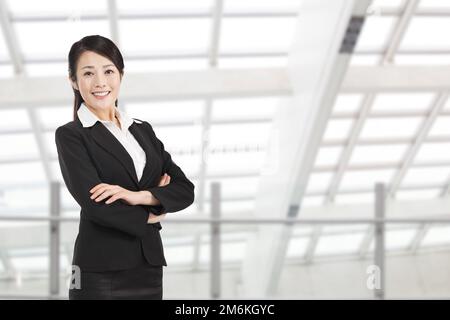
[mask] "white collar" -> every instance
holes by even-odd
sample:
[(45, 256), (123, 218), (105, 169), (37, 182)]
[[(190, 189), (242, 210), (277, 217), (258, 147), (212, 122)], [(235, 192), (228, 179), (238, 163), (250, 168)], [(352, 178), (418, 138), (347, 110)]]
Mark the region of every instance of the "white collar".
[[(82, 102), (77, 112), (78, 117), (84, 128), (85, 127), (90, 127), (94, 125), (98, 121), (99, 121), (105, 124), (112, 123), (112, 121), (99, 119), (85, 104), (86, 103)], [(121, 124), (122, 130), (126, 130), (130, 127), (133, 122), (133, 119), (129, 118), (127, 114), (123, 110), (121, 111), (116, 107), (114, 107), (117, 117)]]

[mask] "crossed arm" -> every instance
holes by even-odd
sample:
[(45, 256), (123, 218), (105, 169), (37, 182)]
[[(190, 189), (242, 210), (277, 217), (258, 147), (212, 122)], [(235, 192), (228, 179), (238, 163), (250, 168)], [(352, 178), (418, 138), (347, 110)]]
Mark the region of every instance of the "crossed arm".
[[(104, 226), (117, 229), (137, 237), (143, 237), (147, 229), (147, 224), (158, 222), (156, 216), (160, 216), (169, 212), (176, 212), (189, 206), (194, 200), (194, 185), (189, 181), (181, 170), (171, 159), (170, 154), (165, 151), (162, 142), (157, 139), (151, 127), (147, 122), (150, 131), (151, 139), (163, 160), (163, 171), (169, 176), (163, 176), (158, 186), (136, 192), (127, 190), (119, 186), (102, 183), (95, 166), (90, 157), (79, 133), (75, 130), (63, 126), (58, 128), (55, 133), (55, 139), (61, 171), (68, 190), (82, 209), (82, 217)], [(110, 197), (107, 202), (94, 200), (90, 197), (94, 195), (95, 200), (100, 195), (105, 198)], [(125, 201), (115, 201), (121, 199)]]
[[(148, 190), (138, 191), (131, 191), (117, 185), (113, 185), (104, 183), (100, 183), (90, 190), (91, 195), (90, 199), (97, 202), (101, 201), (109, 197), (110, 198), (104, 202), (107, 204), (113, 203), (115, 201), (121, 199), (129, 205), (143, 205), (152, 206), (161, 205), (160, 201)], [(167, 213), (156, 215), (150, 212), (147, 223), (155, 223), (163, 220)], [(161, 187), (167, 186), (170, 182), (170, 177), (166, 172), (160, 179), (158, 186)]]

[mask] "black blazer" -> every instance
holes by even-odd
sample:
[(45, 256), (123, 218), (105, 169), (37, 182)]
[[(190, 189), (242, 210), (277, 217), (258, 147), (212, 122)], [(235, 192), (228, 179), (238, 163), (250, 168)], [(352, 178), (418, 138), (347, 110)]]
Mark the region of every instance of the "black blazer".
[[(194, 185), (174, 162), (162, 143), (156, 136), (151, 125), (145, 121), (133, 122), (129, 129), (145, 152), (147, 160), (141, 179), (138, 181), (132, 158), (122, 145), (104, 125), (98, 121), (93, 126), (84, 128), (78, 119), (56, 128), (55, 139), (62, 176), (69, 191), (81, 208), (80, 215), (79, 232), (75, 243), (72, 264), (80, 267), (81, 271), (102, 271), (126, 269), (136, 266), (142, 259), (142, 254), (151, 265), (166, 265), (160, 233), (161, 223), (147, 224), (149, 213), (159, 214), (180, 211), (194, 202)], [(148, 190), (160, 201), (161, 205), (155, 206), (138, 205), (132, 206), (120, 200), (107, 204), (103, 201), (97, 202), (91, 199), (89, 190), (99, 183), (115, 184), (132, 191)], [(168, 186), (161, 187), (157, 186), (163, 173), (168, 173), (172, 179)]]

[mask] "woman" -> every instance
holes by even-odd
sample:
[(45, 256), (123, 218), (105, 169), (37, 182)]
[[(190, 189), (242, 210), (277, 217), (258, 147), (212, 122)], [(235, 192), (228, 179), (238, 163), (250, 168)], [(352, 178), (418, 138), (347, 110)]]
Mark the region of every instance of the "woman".
[(81, 207), (79, 230), (74, 249), (73, 263), (75, 272), (68, 299), (162, 299), (162, 268), (166, 265), (160, 233), (161, 226), (160, 221), (167, 213), (182, 210), (194, 202), (194, 186), (172, 159), (148, 122), (129, 118), (124, 111), (118, 108), (118, 98), (121, 81), (124, 73), (124, 65), (121, 53), (112, 41), (99, 35), (85, 37), (72, 45), (69, 54), (69, 76), (74, 94), (74, 120), (57, 128), (55, 138), (61, 171), (68, 190)]

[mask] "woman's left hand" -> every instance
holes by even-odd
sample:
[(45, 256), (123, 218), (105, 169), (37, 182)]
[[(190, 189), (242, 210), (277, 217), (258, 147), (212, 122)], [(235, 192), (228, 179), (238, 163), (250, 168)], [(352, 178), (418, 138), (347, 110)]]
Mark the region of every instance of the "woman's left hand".
[(142, 201), (143, 194), (139, 191), (136, 192), (128, 190), (120, 186), (103, 183), (100, 183), (91, 189), (90, 192), (92, 194), (90, 198), (97, 202), (99, 202), (109, 197), (111, 197), (104, 203), (109, 204), (119, 199), (121, 199), (125, 202), (130, 205), (139, 205)]

